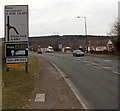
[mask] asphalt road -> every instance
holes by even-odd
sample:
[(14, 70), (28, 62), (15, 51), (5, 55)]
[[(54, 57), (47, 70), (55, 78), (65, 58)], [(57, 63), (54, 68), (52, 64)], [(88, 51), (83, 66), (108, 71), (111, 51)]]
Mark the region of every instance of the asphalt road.
[(47, 59), (55, 64), (61, 71), (65, 73), (65, 74), (78, 90), (79, 92), (79, 94), (82, 98), (83, 102), (88, 108), (89, 109), (117, 109), (118, 107), (118, 78), (119, 74), (118, 69), (118, 60), (104, 58), (91, 56), (77, 57), (73, 57), (72, 54), (64, 54), (44, 53), (46, 54), (38, 55)]

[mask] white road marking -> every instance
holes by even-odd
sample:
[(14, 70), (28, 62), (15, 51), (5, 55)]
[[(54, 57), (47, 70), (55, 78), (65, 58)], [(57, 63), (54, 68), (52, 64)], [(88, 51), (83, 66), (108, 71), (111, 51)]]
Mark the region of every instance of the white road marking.
[(101, 69), (101, 67), (99, 66), (92, 66), (96, 68)]
[(118, 74), (120, 74), (119, 72), (115, 71), (113, 71), (113, 73)]
[(112, 68), (110, 67), (101, 67), (107, 69)]
[(107, 62), (111, 62), (111, 60), (103, 60)]
[(99, 66), (99, 64), (93, 63), (90, 64), (94, 66)]

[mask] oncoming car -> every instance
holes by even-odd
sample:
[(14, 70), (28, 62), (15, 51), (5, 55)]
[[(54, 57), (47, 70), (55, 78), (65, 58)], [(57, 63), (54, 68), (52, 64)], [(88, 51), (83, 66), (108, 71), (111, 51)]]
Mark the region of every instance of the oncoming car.
[(80, 50), (74, 50), (73, 52), (73, 56), (77, 56), (76, 57), (80, 56), (84, 56), (84, 52), (83, 52)]

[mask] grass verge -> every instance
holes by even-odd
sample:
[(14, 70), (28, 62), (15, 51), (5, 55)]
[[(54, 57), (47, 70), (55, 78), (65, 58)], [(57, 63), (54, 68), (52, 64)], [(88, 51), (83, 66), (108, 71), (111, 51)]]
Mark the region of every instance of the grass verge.
[(36, 82), (39, 72), (39, 62), (37, 57), (31, 56), (30, 55), (29, 60), (28, 66), (29, 71), (27, 74), (25, 71), (25, 64), (19, 64), (21, 65), (17, 68), (10, 68), (10, 72), (9, 70), (7, 73), (6, 68), (3, 68), (2, 75), (3, 84), (2, 93), (2, 109), (24, 109), (24, 108), (28, 102), (28, 100), (31, 96), (32, 92), (34, 91)]

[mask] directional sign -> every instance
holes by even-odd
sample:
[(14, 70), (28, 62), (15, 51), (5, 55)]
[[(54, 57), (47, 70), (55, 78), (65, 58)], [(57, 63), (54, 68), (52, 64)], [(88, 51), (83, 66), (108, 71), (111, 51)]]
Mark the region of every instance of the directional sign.
[(6, 58), (6, 63), (23, 63), (28, 62), (28, 58)]
[(62, 49), (62, 44), (59, 44), (59, 49)]
[(12, 57), (14, 54), (14, 50), (11, 51)]
[(26, 5), (6, 5), (5, 8), (5, 41), (8, 42), (28, 41), (28, 6)]
[(13, 57), (18, 56), (28, 56), (28, 44), (26, 43), (27, 44), (23, 43), (16, 43), (18, 44), (13, 43), (10, 43), (6, 44), (6, 57), (11, 56)]

